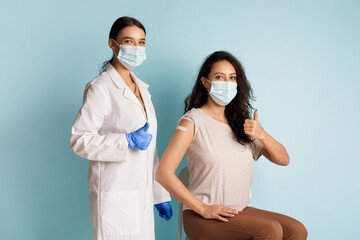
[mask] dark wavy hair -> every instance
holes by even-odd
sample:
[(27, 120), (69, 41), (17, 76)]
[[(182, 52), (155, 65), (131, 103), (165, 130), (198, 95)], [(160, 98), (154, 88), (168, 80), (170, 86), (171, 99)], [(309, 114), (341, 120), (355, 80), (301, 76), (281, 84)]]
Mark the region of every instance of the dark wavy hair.
[[(116, 38), (122, 29), (129, 26), (135, 26), (140, 28), (146, 33), (145, 27), (141, 24), (141, 22), (134, 18), (126, 16), (125, 16), (117, 19), (113, 24), (110, 31), (109, 35), (109, 39), (113, 39), (116, 40)], [(109, 63), (112, 61), (114, 56), (111, 56), (113, 57), (109, 60), (105, 61), (102, 65), (100, 72), (100, 73), (104, 71)]]
[(216, 51), (207, 57), (201, 67), (194, 86), (191, 94), (186, 98), (184, 111), (185, 113), (193, 108), (198, 108), (202, 106), (207, 102), (208, 92), (201, 81), (201, 77), (209, 78), (208, 76), (214, 64), (220, 61), (226, 60), (232, 64), (236, 71), (237, 89), (237, 93), (233, 100), (225, 107), (225, 115), (234, 134), (237, 141), (242, 144), (254, 142), (244, 131), (243, 126), (245, 120), (250, 118), (250, 113), (253, 108), (251, 105), (250, 100), (255, 100), (251, 86), (246, 77), (244, 69), (240, 62), (231, 54), (225, 51)]

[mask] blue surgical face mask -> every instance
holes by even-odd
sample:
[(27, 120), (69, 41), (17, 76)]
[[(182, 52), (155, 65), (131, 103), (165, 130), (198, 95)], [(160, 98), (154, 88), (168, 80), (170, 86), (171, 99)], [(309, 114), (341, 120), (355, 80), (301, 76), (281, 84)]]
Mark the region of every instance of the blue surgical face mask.
[(230, 82), (226, 81), (209, 81), (209, 80), (205, 78), (207, 81), (211, 83), (211, 89), (209, 93), (209, 94), (216, 103), (220, 105), (225, 106), (229, 104), (237, 94), (237, 83)]
[(140, 65), (146, 58), (145, 47), (134, 46), (128, 45), (119, 45), (114, 41), (119, 47), (119, 51), (117, 55), (118, 60), (128, 69), (131, 69), (135, 67)]

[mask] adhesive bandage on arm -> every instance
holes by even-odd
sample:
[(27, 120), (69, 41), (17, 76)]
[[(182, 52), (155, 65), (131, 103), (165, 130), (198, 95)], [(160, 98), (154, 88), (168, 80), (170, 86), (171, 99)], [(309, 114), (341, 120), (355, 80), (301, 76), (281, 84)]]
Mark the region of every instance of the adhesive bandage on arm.
[(187, 128), (182, 126), (178, 125), (176, 129), (180, 130), (184, 132), (186, 132)]

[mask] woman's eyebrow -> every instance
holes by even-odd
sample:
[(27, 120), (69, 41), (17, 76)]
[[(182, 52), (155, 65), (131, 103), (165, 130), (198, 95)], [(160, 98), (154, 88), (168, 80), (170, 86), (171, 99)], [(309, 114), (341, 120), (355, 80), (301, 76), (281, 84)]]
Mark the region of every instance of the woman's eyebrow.
[[(134, 40), (134, 38), (130, 37), (126, 37), (128, 36), (121, 38), (123, 39), (129, 39)], [(142, 39), (138, 39), (141, 40), (145, 40), (145, 38), (140, 38)]]
[(221, 72), (217, 72), (212, 75), (214, 75), (218, 74), (225, 75), (227, 75)]
[[(214, 75), (218, 74), (225, 75), (227, 74), (221, 72), (217, 72), (215, 73), (214, 74)], [(231, 73), (228, 75), (236, 75), (236, 73)]]

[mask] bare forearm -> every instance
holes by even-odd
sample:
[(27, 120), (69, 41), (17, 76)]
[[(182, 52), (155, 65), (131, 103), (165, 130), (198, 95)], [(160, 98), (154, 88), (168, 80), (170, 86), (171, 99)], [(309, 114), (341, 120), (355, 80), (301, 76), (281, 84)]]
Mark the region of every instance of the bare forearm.
[(205, 207), (205, 204), (195, 197), (184, 185), (176, 175), (175, 172), (179, 165), (194, 136), (194, 124), (187, 120), (181, 120), (180, 125), (187, 130), (186, 131), (178, 130), (175, 131), (173, 136), (170, 141), (170, 142), (163, 155), (157, 170), (156, 173), (156, 180), (173, 196), (178, 200), (196, 212), (201, 215)]
[(262, 130), (261, 138), (260, 136), (259, 139), (269, 154), (271, 159), (269, 160), (276, 164), (283, 165), (285, 166), (289, 164), (289, 156), (285, 148), (269, 134), (264, 130)]
[(158, 170), (156, 174), (156, 181), (157, 181), (173, 196), (178, 200), (187, 206), (191, 209), (200, 214), (201, 214), (204, 207), (204, 204), (191, 193), (174, 173), (165, 173), (163, 172), (167, 170), (162, 169), (158, 169)]
[(263, 146), (262, 155), (266, 156), (269, 160), (276, 164), (283, 165), (289, 165), (289, 156), (285, 148), (270, 135), (264, 130), (261, 127), (258, 116), (258, 110), (255, 110), (254, 115), (254, 120), (246, 119), (244, 122), (244, 132), (252, 138), (260, 140)]

